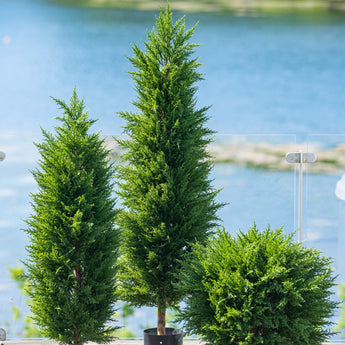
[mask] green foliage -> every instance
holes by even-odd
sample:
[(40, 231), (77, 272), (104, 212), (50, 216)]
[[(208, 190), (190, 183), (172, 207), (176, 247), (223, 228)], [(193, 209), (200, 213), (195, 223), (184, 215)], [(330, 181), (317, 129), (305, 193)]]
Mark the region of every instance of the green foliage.
[(129, 58), (135, 69), (131, 75), (136, 84), (137, 98), (134, 104), (138, 108), (138, 113), (123, 112), (119, 114), (126, 122), (124, 132), (130, 138), (119, 142), (126, 152), (121, 159), (129, 164), (124, 164), (118, 168), (119, 192), (125, 209), (119, 215), (119, 223), (123, 233), (122, 267), (120, 277), (122, 298), (137, 306), (157, 306), (164, 312), (165, 307), (175, 307), (182, 297), (175, 287), (181, 268), (181, 260), (185, 253), (190, 251), (192, 243), (198, 241), (205, 244), (217, 220), (216, 213), (220, 205), (215, 202), (215, 197), (218, 192), (211, 187), (211, 182), (208, 177), (212, 166), (206, 147), (211, 141), (212, 131), (205, 127), (207, 108), (197, 109), (195, 95), (197, 89), (195, 83), (203, 79), (198, 70), (198, 59), (193, 56), (196, 45), (189, 42), (195, 28), (185, 31), (185, 23), (183, 18), (173, 23), (169, 5), (166, 10), (161, 12), (152, 31), (148, 36), (144, 52), (134, 43), (133, 48), (134, 56)]
[(340, 318), (335, 328), (336, 331), (342, 333), (340, 334), (342, 338), (345, 338), (345, 285), (344, 283), (340, 285), (339, 292), (339, 296), (341, 300), (341, 313)]
[(125, 327), (118, 329), (114, 334), (116, 338), (125, 339), (132, 339), (137, 337), (136, 334), (129, 329), (128, 328), (126, 325)]
[(332, 333), (329, 327), (332, 323), (328, 320), (337, 304), (331, 300), (331, 289), (334, 285), (334, 277), (330, 266), (331, 260), (325, 257), (317, 250), (304, 247), (292, 240), (292, 235), (284, 235), (282, 229), (272, 230), (268, 228), (260, 234), (255, 225), (246, 233), (241, 232), (235, 237), (221, 230), (207, 247), (196, 245), (190, 261), (186, 262), (180, 286), (187, 295), (185, 307), (181, 311), (178, 321), (183, 321), (187, 332), (201, 335), (204, 340), (216, 345), (232, 344), (241, 345), (257, 344), (274, 345), (292, 344), (299, 345), (319, 345)]
[(116, 337), (124, 339), (129, 338), (136, 338), (136, 334), (129, 329), (128, 328), (128, 317), (133, 316), (135, 312), (134, 308), (130, 306), (126, 301), (121, 307), (118, 312), (117, 314), (118, 318), (122, 319), (122, 328), (116, 330), (115, 335)]
[[(27, 316), (23, 317), (22, 313), (22, 312), (17, 305), (12, 306), (13, 317), (14, 321), (18, 321), (19, 319), (23, 318), (23, 322), (24, 330), (20, 335), (23, 338), (40, 338), (42, 335), (37, 326), (33, 321), (31, 317)], [(27, 290), (28, 292), (29, 286), (28, 281), (25, 277), (24, 271), (24, 267), (19, 265), (14, 267), (10, 267), (9, 270), (11, 279), (16, 282), (18, 288), (21, 294), (27, 298), (26, 302), (30, 304)]]
[(108, 159), (108, 152), (98, 134), (88, 134), (89, 128), (94, 122), (84, 110), (84, 101), (79, 100), (75, 89), (69, 106), (63, 101), (55, 100), (63, 111), (63, 115), (57, 118), (62, 125), (55, 127), (55, 135), (43, 130), (44, 141), (37, 145), (41, 158), (38, 164), (39, 168), (32, 172), (38, 186), (38, 192), (31, 195), (32, 201), (33, 213), (27, 221), (28, 226), (26, 230), (31, 244), (27, 247), (28, 255), (26, 263), (27, 276), (29, 283), (30, 306), (34, 316), (34, 320), (41, 329), (43, 335), (64, 344), (80, 345), (92, 340), (97, 343), (109, 341), (114, 330), (108, 323), (114, 313), (114, 308), (116, 284), (114, 278), (117, 271), (116, 260), (118, 256), (118, 233), (114, 226), (116, 216), (115, 201), (112, 195), (114, 170)]
[[(122, 307), (121, 308), (121, 317), (125, 320), (130, 316), (134, 315), (135, 311), (133, 307), (131, 307), (128, 303), (124, 303)], [(126, 324), (126, 322), (123, 323)]]
[(10, 278), (15, 282), (16, 282), (18, 288), (23, 295), (27, 295), (27, 292), (26, 292), (28, 289), (29, 288), (27, 279), (25, 277), (24, 271), (24, 267), (21, 265), (16, 265), (18, 266), (10, 267), (9, 268)]

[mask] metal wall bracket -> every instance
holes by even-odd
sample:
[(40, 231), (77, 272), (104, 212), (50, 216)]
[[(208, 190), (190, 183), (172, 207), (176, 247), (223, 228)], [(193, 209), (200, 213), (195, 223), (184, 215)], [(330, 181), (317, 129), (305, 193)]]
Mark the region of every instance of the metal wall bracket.
[(286, 161), (289, 163), (311, 163), (315, 162), (317, 158), (315, 154), (311, 152), (305, 152), (299, 151), (301, 152), (288, 152), (286, 155)]
[(3, 345), (2, 341), (5, 341), (6, 339), (6, 331), (2, 328), (0, 328), (0, 344)]
[(302, 243), (302, 216), (303, 194), (303, 164), (310, 163), (312, 163), (316, 161), (317, 157), (314, 153), (310, 152), (306, 152), (301, 151), (297, 152), (288, 152), (286, 155), (286, 161), (289, 163), (298, 164), (299, 168), (299, 212), (298, 216), (299, 228), (299, 243)]

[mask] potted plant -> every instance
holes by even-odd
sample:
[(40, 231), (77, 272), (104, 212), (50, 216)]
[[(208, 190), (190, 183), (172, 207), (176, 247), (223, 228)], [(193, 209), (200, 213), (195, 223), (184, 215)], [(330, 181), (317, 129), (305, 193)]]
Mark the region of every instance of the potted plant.
[(181, 339), (181, 332), (166, 328), (166, 308), (175, 308), (183, 296), (175, 287), (182, 268), (181, 260), (195, 242), (206, 243), (218, 219), (216, 213), (221, 205), (214, 200), (218, 192), (212, 188), (209, 174), (212, 168), (212, 163), (206, 149), (211, 140), (212, 131), (205, 127), (207, 106), (197, 110), (195, 97), (196, 89), (195, 83), (201, 80), (198, 59), (193, 55), (196, 45), (189, 42), (196, 27), (186, 31), (183, 17), (174, 24), (169, 4), (165, 11), (161, 11), (155, 26), (148, 36), (144, 51), (134, 44), (133, 49), (134, 56), (129, 59), (136, 70), (130, 73), (135, 82), (138, 96), (134, 104), (138, 109), (137, 113), (121, 112), (120, 116), (125, 120), (124, 134), (128, 135), (127, 139), (118, 141), (125, 151), (121, 159), (127, 163), (117, 166), (118, 190), (124, 209), (119, 213), (118, 223), (122, 232), (121, 267), (119, 275), (120, 296), (134, 306), (147, 306), (156, 307), (158, 312), (157, 328), (144, 331), (145, 344), (154, 338), (161, 344), (169, 344), (171, 332), (177, 333), (176, 338)]
[(319, 345), (332, 334), (329, 318), (337, 304), (331, 298), (335, 279), (330, 265), (331, 259), (323, 256), (319, 250), (307, 248), (293, 241), (293, 235), (284, 235), (282, 228), (275, 230), (268, 228), (260, 233), (255, 225), (246, 233), (239, 232), (235, 238), (222, 229), (207, 247), (196, 245), (189, 261), (185, 261), (180, 287), (187, 295), (184, 308), (180, 312), (179, 319), (184, 322), (185, 329), (190, 333), (198, 334), (207, 342), (214, 345), (235, 344), (247, 345), (252, 344), (279, 345), (293, 344), (298, 345)]
[(114, 207), (115, 201), (112, 195), (114, 170), (108, 159), (108, 152), (98, 134), (88, 134), (89, 128), (95, 121), (90, 119), (84, 109), (84, 100), (79, 100), (75, 89), (69, 105), (59, 100), (55, 100), (63, 111), (63, 115), (57, 118), (61, 124), (55, 128), (55, 135), (43, 130), (43, 142), (37, 145), (41, 157), (37, 169), (32, 172), (38, 186), (38, 191), (31, 195), (32, 199), (33, 213), (27, 221), (28, 226), (26, 230), (30, 242), (27, 248), (26, 273), (29, 284), (27, 291), (30, 297), (30, 305), (35, 323), (40, 327), (42, 335), (63, 344), (80, 345), (90, 341), (101, 343), (112, 339), (114, 327), (107, 324), (114, 314), (115, 292), (116, 285), (114, 279), (117, 269), (116, 261), (118, 256), (119, 235), (114, 227), (117, 211)]

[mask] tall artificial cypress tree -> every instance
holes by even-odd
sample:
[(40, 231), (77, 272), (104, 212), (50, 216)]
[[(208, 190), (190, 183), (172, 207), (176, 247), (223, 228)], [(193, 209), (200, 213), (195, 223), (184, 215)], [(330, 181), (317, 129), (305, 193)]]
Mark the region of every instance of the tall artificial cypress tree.
[(130, 137), (118, 141), (126, 151), (123, 157), (124, 164), (118, 167), (119, 193), (124, 207), (119, 216), (119, 224), (123, 233), (122, 263), (120, 277), (122, 298), (137, 306), (152, 306), (158, 309), (157, 335), (165, 334), (165, 317), (167, 308), (176, 306), (183, 297), (174, 285), (178, 281), (181, 268), (181, 261), (194, 242), (205, 243), (217, 222), (216, 212), (221, 205), (214, 200), (218, 192), (212, 188), (209, 175), (213, 165), (205, 148), (211, 141), (212, 131), (204, 126), (207, 120), (207, 107), (196, 109), (196, 88), (195, 83), (203, 79), (198, 69), (200, 65), (194, 54), (197, 45), (189, 42), (195, 29), (186, 30), (184, 17), (173, 24), (171, 9), (168, 5), (166, 10), (161, 12), (152, 31), (148, 36), (144, 51), (134, 44), (133, 49), (134, 56), (129, 59), (136, 71), (130, 73), (136, 85), (137, 98), (134, 104), (139, 112), (123, 112), (119, 114), (125, 121), (124, 133)]
[(63, 116), (57, 118), (62, 124), (55, 128), (55, 135), (43, 130), (44, 141), (37, 145), (41, 158), (33, 175), (38, 185), (38, 192), (32, 195), (33, 213), (27, 221), (28, 227), (26, 231), (29, 236), (28, 257), (26, 263), (31, 301), (30, 305), (35, 321), (42, 331), (43, 335), (62, 344), (80, 345), (89, 341), (106, 342), (111, 339), (114, 328), (107, 324), (114, 314), (115, 292), (116, 285), (114, 278), (117, 271), (117, 264), (119, 237), (114, 225), (117, 212), (112, 194), (114, 170), (108, 159), (108, 152), (98, 134), (88, 134), (89, 128), (95, 121), (89, 119), (88, 113), (84, 111), (84, 100), (79, 100), (75, 89), (69, 106), (61, 100), (55, 100), (63, 111)]

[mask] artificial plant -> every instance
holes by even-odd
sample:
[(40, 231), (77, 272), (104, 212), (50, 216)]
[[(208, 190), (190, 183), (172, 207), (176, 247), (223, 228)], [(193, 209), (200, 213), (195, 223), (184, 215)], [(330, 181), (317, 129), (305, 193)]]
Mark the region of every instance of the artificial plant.
[(273, 230), (269, 227), (260, 233), (255, 225), (246, 233), (240, 232), (234, 236), (222, 229), (206, 247), (201, 245), (195, 246), (189, 260), (184, 261), (184, 268), (180, 282), (180, 287), (187, 296), (178, 319), (184, 322), (185, 330), (189, 333), (200, 335), (207, 343), (215, 345), (233, 344), (250, 345), (258, 344), (273, 345), (321, 345), (332, 333), (330, 318), (338, 304), (332, 299), (332, 289), (335, 277), (331, 267), (332, 260), (315, 249), (305, 247), (293, 241), (293, 234), (284, 235), (282, 228)]
[(113, 181), (114, 170), (108, 159), (108, 154), (98, 133), (89, 133), (89, 129), (94, 122), (84, 110), (84, 100), (79, 100), (75, 89), (69, 105), (59, 100), (55, 100), (64, 113), (58, 119), (60, 123), (53, 134), (43, 130), (43, 142), (36, 145), (41, 156), (37, 169), (32, 172), (39, 190), (31, 195), (32, 201), (33, 213), (27, 221), (28, 226), (26, 230), (30, 242), (27, 248), (26, 272), (29, 283), (30, 306), (36, 323), (44, 336), (57, 341), (62, 344), (79, 345), (92, 341), (99, 343), (110, 341), (114, 328), (108, 324), (114, 314), (114, 304), (116, 300), (116, 279), (119, 238), (118, 232), (114, 225), (117, 212), (113, 195)]
[(129, 137), (118, 142), (126, 151), (122, 158), (125, 164), (118, 166), (119, 193), (124, 209), (119, 216), (119, 224), (123, 234), (120, 280), (122, 298), (135, 306), (149, 306), (156, 307), (158, 311), (157, 335), (165, 334), (165, 321), (167, 308), (174, 308), (183, 296), (175, 287), (182, 267), (181, 261), (185, 253), (189, 252), (194, 242), (206, 243), (209, 236), (217, 220), (216, 212), (221, 205), (214, 200), (218, 192), (213, 188), (209, 175), (212, 168), (212, 162), (206, 148), (212, 140), (212, 131), (205, 126), (208, 107), (197, 108), (195, 95), (197, 90), (196, 83), (203, 79), (199, 69), (198, 58), (194, 55), (197, 45), (189, 42), (196, 27), (186, 30), (184, 17), (173, 24), (172, 13), (169, 6), (156, 19), (156, 25), (149, 34), (143, 50), (136, 44), (132, 46), (134, 55), (129, 59), (135, 69), (130, 73), (135, 83), (137, 98), (134, 103), (138, 112), (121, 112), (120, 116), (125, 120), (124, 133)]

